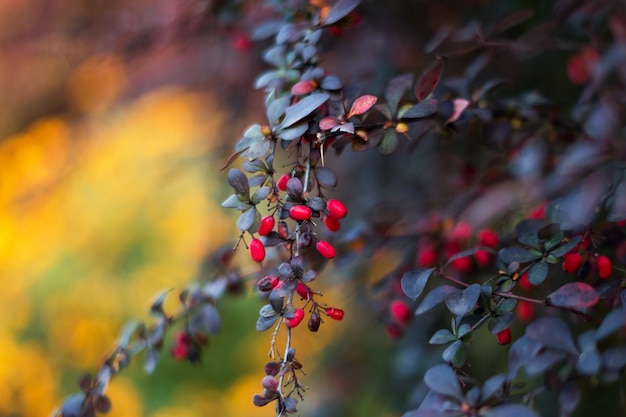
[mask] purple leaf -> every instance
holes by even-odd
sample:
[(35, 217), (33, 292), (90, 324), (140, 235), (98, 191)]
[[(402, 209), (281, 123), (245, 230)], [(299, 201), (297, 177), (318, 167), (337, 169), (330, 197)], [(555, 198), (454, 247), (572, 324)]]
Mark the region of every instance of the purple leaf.
[(433, 390), (441, 394), (453, 397), (462, 401), (464, 399), (456, 373), (448, 365), (440, 364), (441, 365), (436, 365), (427, 370), (424, 376), (424, 381), (427, 386)]
[(423, 100), (431, 94), (434, 90), (439, 82), (441, 78), (443, 71), (444, 65), (442, 60), (437, 60), (433, 63), (425, 70), (417, 81), (415, 87), (415, 95), (418, 100)]
[(527, 337), (545, 346), (560, 350), (566, 351), (571, 353), (578, 354), (578, 351), (575, 345), (569, 329), (563, 320), (555, 317), (542, 317), (527, 326), (525, 333)]
[(284, 128), (291, 126), (307, 117), (323, 104), (329, 99), (329, 95), (325, 93), (315, 93), (304, 98), (295, 104), (287, 108), (285, 112), (285, 117), (280, 126)]
[(594, 306), (598, 301), (599, 297), (594, 288), (588, 284), (581, 282), (572, 282), (564, 285), (549, 295), (548, 297), (550, 304), (560, 307), (571, 308), (579, 311), (583, 311), (590, 307)]

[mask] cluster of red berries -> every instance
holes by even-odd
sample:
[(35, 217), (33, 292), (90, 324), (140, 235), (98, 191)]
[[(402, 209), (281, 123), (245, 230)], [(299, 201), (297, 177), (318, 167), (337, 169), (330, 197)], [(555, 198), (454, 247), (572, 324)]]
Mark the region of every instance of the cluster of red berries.
[[(325, 202), (324, 213), (315, 212), (312, 208), (304, 204), (295, 204), (288, 208), (288, 217), (299, 223), (308, 222), (315, 216), (323, 215), (323, 220), (324, 224), (329, 231), (334, 232), (338, 231), (341, 226), (341, 220), (347, 215), (348, 211), (344, 203), (336, 199), (330, 199)], [(249, 248), (252, 259), (256, 262), (262, 262), (266, 255), (265, 246), (262, 240), (258, 238), (253, 238), (249, 244)], [(270, 235), (273, 231), (276, 225), (276, 219), (274, 215), (267, 215), (261, 218), (260, 224), (257, 233), (262, 237)], [(326, 259), (333, 259), (336, 255), (336, 249), (327, 241), (318, 239), (315, 245), (317, 252)], [(292, 177), (288, 174), (283, 174), (276, 183), (276, 188), (280, 191), (286, 192), (288, 187), (288, 182)], [(288, 234), (285, 223), (280, 221), (278, 233), (282, 238), (286, 238)]]
[(606, 255), (602, 255), (589, 250), (591, 243), (590, 237), (586, 234), (576, 248), (563, 256), (562, 269), (568, 273), (578, 273), (583, 279), (587, 276), (593, 266), (601, 279), (607, 279), (611, 277), (613, 273), (613, 263)]
[(475, 234), (472, 225), (464, 222), (453, 223), (444, 221), (434, 228), (440, 235), (430, 236), (421, 241), (416, 260), (419, 267), (427, 268), (436, 266), (443, 254), (443, 259), (449, 259), (463, 250), (473, 246), (477, 249), (471, 256), (459, 257), (450, 263), (451, 267), (461, 272), (469, 272), (473, 266), (474, 262), (479, 266), (484, 267), (489, 265), (494, 259), (493, 250), (497, 248), (500, 242), (500, 238), (496, 232), (487, 228), (478, 230)]

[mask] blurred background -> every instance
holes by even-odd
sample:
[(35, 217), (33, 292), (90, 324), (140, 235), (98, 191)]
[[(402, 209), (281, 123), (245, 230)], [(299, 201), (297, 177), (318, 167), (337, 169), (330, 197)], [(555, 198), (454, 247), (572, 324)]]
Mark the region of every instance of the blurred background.
[[(234, 215), (218, 205), (229, 194), (224, 173), (219, 171), (245, 127), (264, 118), (263, 92), (251, 90), (255, 77), (265, 68), (259, 56), (264, 46), (251, 41), (246, 31), (272, 12), (254, 1), (162, 0), (25, 0), (0, 2), (0, 358), (0, 416), (47, 416), (66, 395), (76, 391), (80, 375), (95, 371), (116, 339), (123, 324), (132, 318), (147, 319), (150, 302), (157, 293), (170, 288), (179, 289), (198, 277), (200, 263), (207, 254), (237, 237)], [(313, 337), (302, 328), (296, 344), (305, 372), (304, 383), (312, 387), (301, 406), (303, 416), (398, 415), (424, 393), (413, 390), (429, 362), (439, 361), (440, 350), (423, 351), (424, 341), (409, 338), (397, 342), (385, 336), (383, 319), (368, 286), (391, 270), (396, 254), (390, 249), (357, 266), (343, 266), (324, 275), (325, 300), (347, 311), (346, 321), (327, 324)], [(252, 407), (252, 394), (259, 392), (271, 336), (253, 332), (261, 301), (250, 292), (218, 302), (224, 331), (211, 341), (202, 363), (195, 366), (164, 357), (153, 376), (146, 376), (137, 362), (111, 383), (112, 416), (189, 417), (211, 415), (234, 416), (273, 416), (273, 409)], [(361, 23), (350, 31), (328, 38), (324, 67), (368, 92), (379, 94), (386, 80), (405, 71), (419, 73), (431, 59), (421, 51), (424, 44), (444, 24), (465, 24), (476, 14), (487, 20), (525, 5), (544, 11), (543, 1), (398, 1), (364, 3)], [(385, 172), (398, 161), (363, 154), (345, 156), (339, 178), (368, 163), (360, 184), (344, 192), (349, 203), (355, 219), (370, 209), (370, 190), (391, 193)], [(563, 72), (553, 76), (531, 74), (520, 82), (557, 89), (565, 81)], [(427, 181), (429, 168), (428, 156), (411, 173)], [(494, 341), (476, 349), (499, 349)], [(521, 69), (510, 65), (506, 69), (515, 75)], [(479, 369), (481, 357), (473, 358)]]

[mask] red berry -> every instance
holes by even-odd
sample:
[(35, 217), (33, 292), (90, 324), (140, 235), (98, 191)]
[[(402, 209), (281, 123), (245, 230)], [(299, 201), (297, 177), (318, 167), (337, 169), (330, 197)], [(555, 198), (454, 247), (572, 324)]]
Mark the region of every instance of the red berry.
[(309, 207), (302, 205), (295, 205), (290, 208), (290, 217), (295, 220), (299, 221), (303, 221), (311, 219), (312, 211)]
[(391, 322), (393, 323), (388, 323), (386, 327), (386, 331), (388, 335), (392, 340), (396, 340), (403, 336), (404, 332), (404, 328), (398, 324)]
[(292, 312), (291, 317), (288, 318), (286, 317), (283, 319), (288, 328), (293, 328), (300, 324), (304, 317), (304, 310), (301, 308), (297, 308)]
[(275, 220), (273, 216), (269, 215), (262, 217), (258, 231), (258, 234), (262, 236), (267, 236), (273, 229), (275, 225)]
[(484, 267), (489, 265), (491, 261), (492, 257), (492, 255), (489, 251), (485, 250), (478, 250), (473, 254), (475, 261), (476, 259), (477, 264)]
[(289, 174), (283, 174), (279, 179), (276, 184), (277, 188), (281, 191), (286, 191), (287, 187), (287, 183), (291, 177)]
[(527, 301), (522, 301), (518, 302), (516, 314), (519, 319), (524, 322), (527, 322), (531, 320), (534, 314), (534, 308), (533, 304)]
[(450, 266), (461, 272), (467, 272), (471, 269), (472, 265), (472, 264), (471, 260), (469, 256), (465, 256), (454, 260), (450, 263)]
[(316, 248), (319, 253), (324, 257), (328, 259), (332, 259), (336, 256), (336, 252), (334, 247), (329, 243), (321, 240), (316, 243)]
[(478, 234), (478, 238), (480, 246), (485, 246), (491, 248), (496, 248), (499, 243), (499, 238), (498, 234), (494, 231), (490, 229), (482, 229)]
[(390, 311), (391, 317), (399, 323), (406, 324), (410, 321), (412, 316), (412, 312), (410, 308), (402, 301), (398, 300), (395, 300), (391, 302), (389, 307)]
[(189, 345), (190, 341), (188, 335), (182, 332), (176, 335), (176, 342), (172, 349), (171, 354), (174, 359), (179, 360), (186, 360), (189, 352)]
[(309, 300), (311, 297), (311, 289), (305, 284), (300, 281), (297, 285), (296, 287), (296, 291), (300, 296), (301, 298), (305, 300)]
[(511, 339), (511, 335), (510, 328), (507, 328), (497, 333), (497, 340), (500, 345), (506, 345), (510, 343)]
[(347, 209), (345, 205), (341, 201), (334, 199), (330, 199), (327, 203), (327, 209), (330, 215), (331, 216), (340, 219), (347, 215)]
[(417, 265), (423, 268), (427, 268), (434, 267), (437, 263), (438, 256), (437, 252), (434, 247), (430, 244), (424, 244), (419, 250), (417, 258)]
[(565, 272), (572, 273), (576, 272), (579, 268), (582, 263), (582, 256), (577, 253), (571, 253), (564, 255), (562, 267)]
[(596, 260), (598, 269), (598, 274), (601, 278), (606, 279), (612, 275), (613, 271), (613, 266), (611, 261), (608, 257), (604, 255), (599, 255)]
[(258, 238), (253, 238), (250, 243), (249, 247), (251, 256), (254, 261), (257, 262), (262, 262), (265, 258), (265, 248), (261, 240), (257, 239)]
[(257, 283), (257, 285), (260, 291), (265, 292), (271, 291), (273, 289), (277, 286), (280, 281), (279, 280), (276, 276), (269, 275), (260, 279)]
[(339, 219), (336, 218), (331, 216), (325, 216), (323, 221), (326, 227), (329, 231), (335, 232), (339, 230), (341, 226)]
[(332, 319), (338, 321), (343, 319), (344, 315), (344, 311), (341, 309), (333, 307), (329, 307), (325, 309), (325, 313)]
[(460, 221), (462, 222), (457, 223), (451, 231), (449, 235), (449, 239), (456, 242), (463, 241), (469, 239), (472, 232), (472, 226), (468, 223)]
[(526, 272), (518, 279), (518, 284), (522, 290), (529, 291), (533, 289), (534, 287), (532, 283), (530, 283), (528, 276), (528, 272)]

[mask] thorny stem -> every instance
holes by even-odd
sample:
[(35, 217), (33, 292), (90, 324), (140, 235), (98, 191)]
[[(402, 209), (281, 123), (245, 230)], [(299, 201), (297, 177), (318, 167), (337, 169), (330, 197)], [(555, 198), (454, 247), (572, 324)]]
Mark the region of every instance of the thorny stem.
[[(286, 366), (288, 362), (289, 351), (291, 347), (291, 328), (287, 326), (286, 327), (287, 330), (286, 337), (285, 349), (282, 361), (282, 367)], [(284, 377), (286, 373), (282, 373), (279, 378), (278, 387), (278, 392), (281, 398), (283, 398), (283, 389)], [(287, 302), (287, 306), (291, 304), (293, 298), (293, 294), (289, 294)]]

